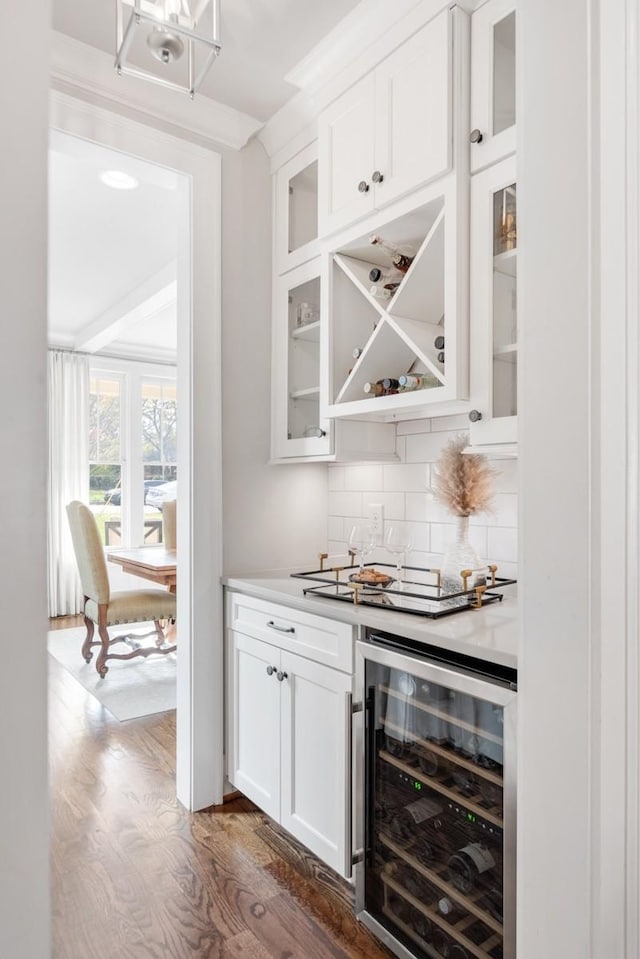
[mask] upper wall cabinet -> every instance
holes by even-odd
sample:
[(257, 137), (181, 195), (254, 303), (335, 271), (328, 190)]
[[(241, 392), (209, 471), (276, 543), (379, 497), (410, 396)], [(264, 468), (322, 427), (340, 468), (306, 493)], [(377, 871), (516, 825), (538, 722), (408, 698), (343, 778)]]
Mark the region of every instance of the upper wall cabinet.
[(319, 119), (319, 235), (325, 236), (387, 204), (420, 185), (443, 175), (452, 167), (452, 13), (445, 9), (322, 113)]
[(472, 53), (471, 72), (471, 117), (470, 132), (471, 154), (470, 161), (472, 173), (484, 168), (516, 151), (516, 14), (514, 0), (490, 0), (472, 14), (471, 21)]
[(470, 438), (473, 446), (492, 447), (492, 455), (514, 455), (517, 437), (518, 324), (517, 309), (517, 201), (516, 156), (510, 157), (473, 177), (471, 219), (471, 364), (472, 401), (475, 407), (469, 415), (471, 421)]
[(313, 258), (318, 253), (318, 164), (317, 143), (313, 143), (290, 160), (278, 170), (275, 181), (276, 232), (275, 236), (277, 272), (281, 274)]

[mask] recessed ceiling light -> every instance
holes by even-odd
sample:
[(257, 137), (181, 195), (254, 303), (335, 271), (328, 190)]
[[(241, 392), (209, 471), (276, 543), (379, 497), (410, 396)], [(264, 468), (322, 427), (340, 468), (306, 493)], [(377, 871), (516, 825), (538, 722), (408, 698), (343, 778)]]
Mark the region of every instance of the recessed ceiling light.
[(109, 170), (100, 173), (100, 180), (106, 185), (114, 189), (125, 190), (131, 190), (138, 187), (139, 181), (134, 177), (121, 171), (113, 170)]

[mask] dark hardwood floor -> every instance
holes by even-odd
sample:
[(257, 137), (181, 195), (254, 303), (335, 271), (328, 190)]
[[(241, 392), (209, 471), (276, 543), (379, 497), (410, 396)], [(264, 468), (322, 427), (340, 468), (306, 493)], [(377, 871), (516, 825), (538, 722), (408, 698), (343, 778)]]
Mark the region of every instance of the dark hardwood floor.
[[(118, 722), (50, 656), (50, 766), (52, 805), (52, 878), (54, 959), (192, 959), (388, 959), (390, 954), (353, 917), (351, 888), (244, 798), (191, 815), (175, 801), (175, 713), (165, 713), (123, 723)], [(55, 620), (54, 629), (78, 625), (77, 619)]]

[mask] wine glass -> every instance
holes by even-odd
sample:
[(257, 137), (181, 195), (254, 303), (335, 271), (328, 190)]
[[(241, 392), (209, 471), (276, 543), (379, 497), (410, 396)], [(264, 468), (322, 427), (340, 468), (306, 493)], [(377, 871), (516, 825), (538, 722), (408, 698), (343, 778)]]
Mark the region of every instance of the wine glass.
[(375, 545), (375, 538), (369, 525), (362, 523), (357, 523), (352, 526), (349, 534), (348, 545), (355, 551), (357, 560), (359, 564), (359, 572), (362, 573), (365, 559), (373, 549)]
[(391, 554), (395, 556), (398, 588), (402, 588), (403, 564), (403, 559), (406, 563), (406, 553), (412, 549), (412, 540), (410, 532), (407, 527), (397, 526), (390, 526), (386, 532), (384, 543), (386, 548)]

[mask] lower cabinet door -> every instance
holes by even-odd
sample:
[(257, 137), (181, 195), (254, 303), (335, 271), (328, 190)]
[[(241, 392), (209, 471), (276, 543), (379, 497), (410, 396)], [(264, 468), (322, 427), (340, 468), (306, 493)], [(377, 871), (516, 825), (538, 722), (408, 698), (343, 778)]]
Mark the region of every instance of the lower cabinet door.
[(321, 859), (344, 876), (350, 874), (351, 858), (350, 826), (351, 796), (350, 750), (352, 677), (348, 675), (283, 651), (281, 655), (281, 737), (282, 760), (280, 821), (283, 826)]
[(233, 632), (233, 681), (232, 744), (232, 784), (274, 819), (280, 819), (280, 717), (281, 683), (277, 678), (281, 654), (280, 650), (256, 639)]

